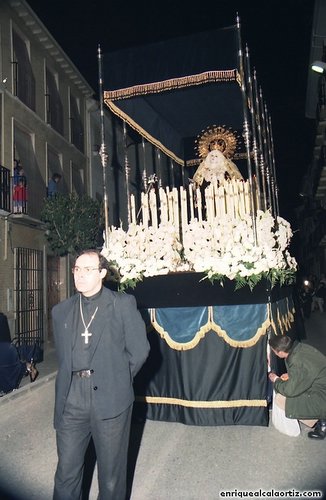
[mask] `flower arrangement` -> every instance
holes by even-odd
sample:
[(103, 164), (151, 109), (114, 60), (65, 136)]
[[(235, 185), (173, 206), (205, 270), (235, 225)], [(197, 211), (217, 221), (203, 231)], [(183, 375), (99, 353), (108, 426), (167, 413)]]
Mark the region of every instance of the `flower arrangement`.
[(118, 271), (121, 289), (134, 286), (145, 277), (184, 271), (204, 272), (209, 280), (222, 282), (226, 277), (236, 282), (236, 289), (247, 284), (251, 289), (263, 278), (269, 279), (273, 287), (278, 281), (281, 285), (294, 282), (297, 265), (295, 259), (289, 254), (288, 248), (292, 234), (290, 224), (281, 217), (274, 218), (269, 211), (258, 211), (255, 220), (257, 238), (255, 240), (252, 216), (246, 215), (237, 219), (228, 215), (209, 221), (194, 218), (187, 224), (183, 224), (181, 236), (173, 223), (165, 222), (156, 227), (132, 223), (126, 232), (121, 228), (112, 228), (109, 237), (101, 252)]
[(147, 277), (165, 274), (179, 270), (183, 268), (181, 256), (182, 246), (179, 240), (178, 232), (173, 224), (169, 223), (161, 224), (157, 227), (132, 223), (126, 232), (121, 228), (111, 228), (109, 235), (109, 240), (102, 250), (102, 254), (106, 257), (112, 267), (118, 272), (120, 287), (122, 289), (135, 286), (137, 282)]
[(223, 282), (224, 277), (235, 280), (237, 289), (246, 284), (251, 288), (264, 277), (270, 280), (273, 286), (276, 282), (283, 284), (294, 281), (297, 265), (295, 259), (291, 257), (287, 249), (292, 235), (290, 224), (284, 219), (280, 217), (275, 221), (270, 212), (257, 211), (256, 224), (257, 241), (255, 241), (252, 217), (246, 214), (242, 219), (235, 219), (227, 215), (210, 223), (203, 221), (199, 223), (195, 219), (185, 228), (183, 241), (184, 257), (192, 266), (195, 271), (204, 272), (211, 281), (218, 280)]

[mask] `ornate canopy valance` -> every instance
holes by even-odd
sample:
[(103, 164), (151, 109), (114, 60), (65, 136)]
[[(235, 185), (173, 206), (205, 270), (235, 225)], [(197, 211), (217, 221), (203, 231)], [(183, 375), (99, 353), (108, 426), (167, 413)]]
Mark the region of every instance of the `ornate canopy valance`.
[(232, 26), (226, 28), (177, 38), (140, 47), (129, 48), (106, 54), (103, 58), (104, 80), (104, 101), (112, 111), (179, 164), (191, 164), (195, 159), (195, 141), (200, 132), (213, 124), (222, 125), (241, 132), (243, 124), (243, 106), (239, 66), (238, 27)]

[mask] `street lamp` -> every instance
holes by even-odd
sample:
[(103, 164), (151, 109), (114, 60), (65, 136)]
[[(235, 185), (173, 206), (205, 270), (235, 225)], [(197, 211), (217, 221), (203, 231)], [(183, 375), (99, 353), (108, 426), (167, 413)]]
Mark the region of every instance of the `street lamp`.
[(321, 74), (326, 72), (326, 62), (318, 61), (316, 61), (312, 63), (311, 68), (314, 71)]

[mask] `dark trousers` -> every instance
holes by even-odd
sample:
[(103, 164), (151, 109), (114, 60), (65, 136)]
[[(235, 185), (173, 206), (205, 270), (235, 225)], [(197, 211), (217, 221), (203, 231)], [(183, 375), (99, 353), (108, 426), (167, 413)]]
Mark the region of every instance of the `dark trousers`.
[(81, 493), (85, 454), (91, 437), (94, 443), (97, 461), (99, 493), (98, 500), (125, 500), (126, 494), (127, 462), (132, 406), (114, 418), (102, 420), (98, 419), (92, 407), (91, 395), (92, 391), (90, 379), (78, 379), (73, 377), (72, 387), (68, 397), (62, 424), (56, 432), (57, 444), (58, 462), (55, 479), (53, 500), (80, 500)]

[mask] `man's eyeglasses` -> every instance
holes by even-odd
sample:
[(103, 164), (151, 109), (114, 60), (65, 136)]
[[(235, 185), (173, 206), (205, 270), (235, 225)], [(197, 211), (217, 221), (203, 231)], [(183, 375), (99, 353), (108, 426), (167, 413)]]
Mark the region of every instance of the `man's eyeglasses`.
[(98, 267), (83, 267), (83, 268), (76, 266), (75, 265), (72, 269), (72, 272), (75, 276), (75, 274), (84, 273), (85, 275), (89, 275), (94, 271), (98, 271), (102, 270)]

